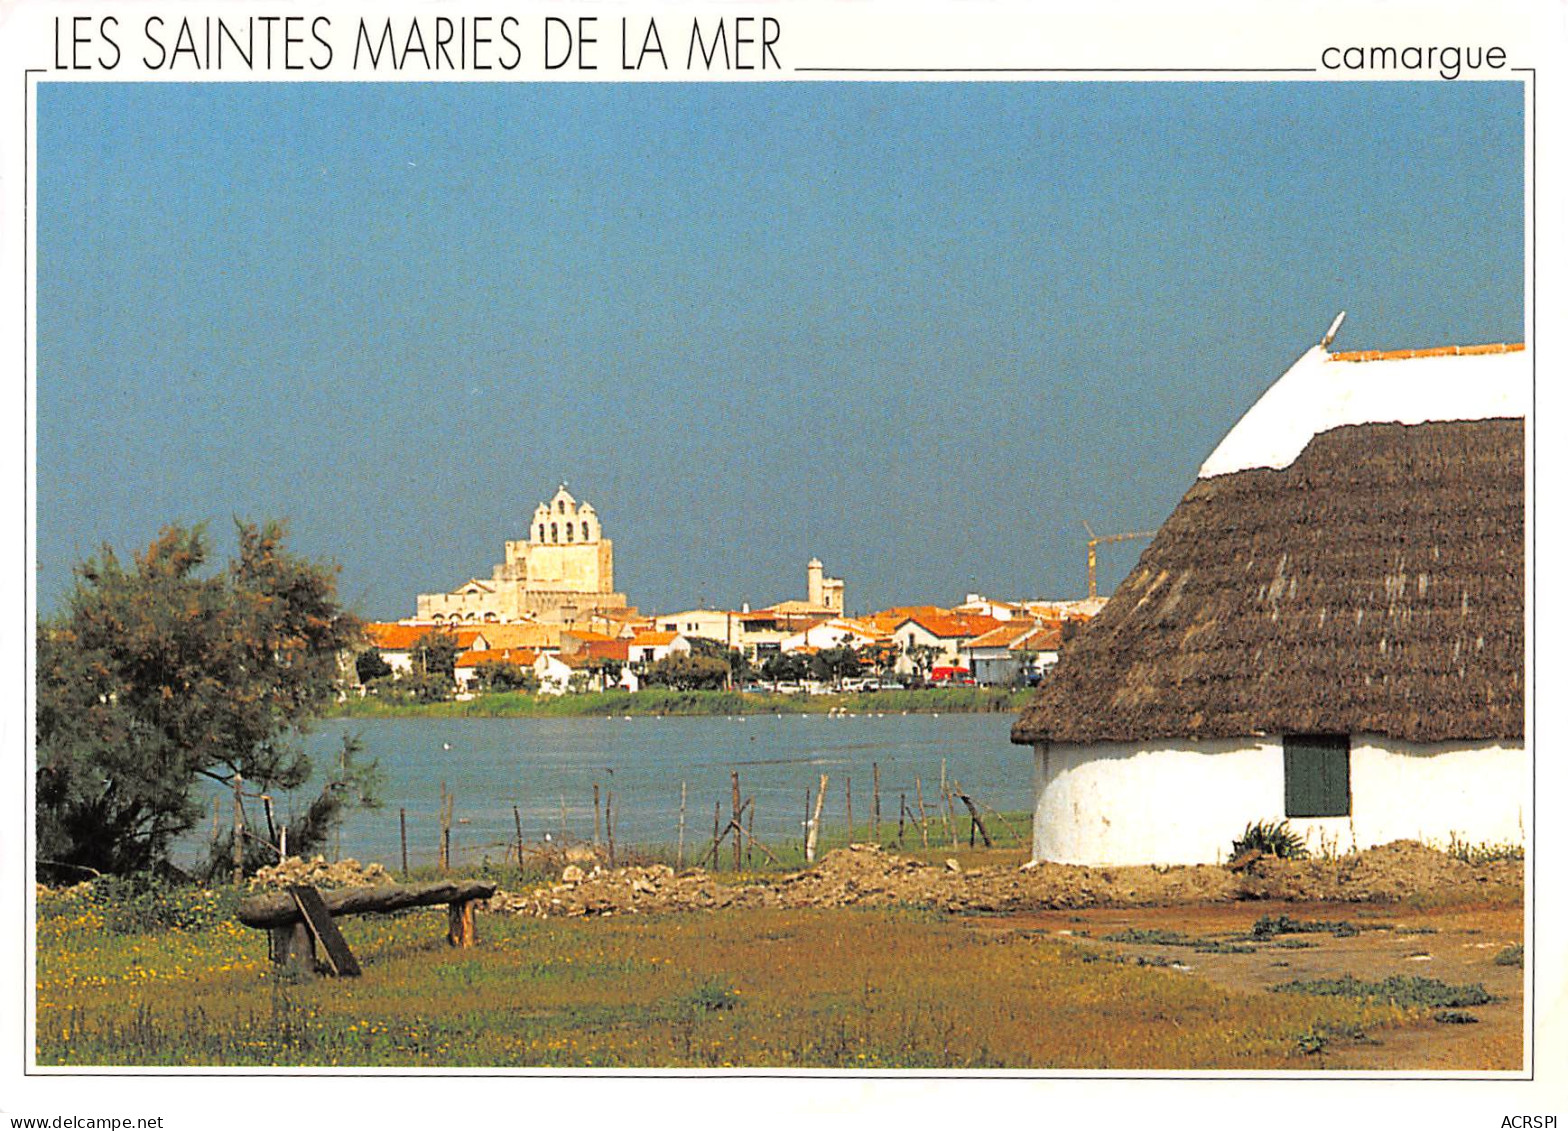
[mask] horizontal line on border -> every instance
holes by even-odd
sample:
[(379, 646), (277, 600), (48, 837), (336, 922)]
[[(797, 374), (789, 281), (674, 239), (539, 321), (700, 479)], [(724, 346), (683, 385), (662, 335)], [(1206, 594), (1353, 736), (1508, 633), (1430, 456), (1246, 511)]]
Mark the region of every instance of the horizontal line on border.
[(1248, 68), (1189, 68), (1177, 67), (1155, 68), (1112, 67), (869, 67), (844, 66), (840, 67), (793, 67), (795, 72), (876, 73), (1059, 73), (1082, 74), (1107, 73), (1314, 73), (1319, 69), (1314, 67)]

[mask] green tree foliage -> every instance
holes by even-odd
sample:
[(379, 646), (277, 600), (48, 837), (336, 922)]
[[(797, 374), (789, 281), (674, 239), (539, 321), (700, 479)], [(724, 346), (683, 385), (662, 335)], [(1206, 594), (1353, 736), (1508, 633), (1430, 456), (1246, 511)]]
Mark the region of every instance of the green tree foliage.
[(730, 672), (729, 664), (724, 659), (680, 651), (675, 651), (650, 665), (644, 675), (645, 685), (656, 687), (667, 687), (679, 690), (721, 689), (725, 686)]
[(454, 636), (440, 629), (431, 629), (414, 640), (408, 649), (413, 672), (420, 674), (442, 675), (451, 681), (455, 668), (455, 661), (460, 652), (460, 648)]
[(797, 653), (779, 653), (770, 654), (763, 662), (759, 671), (763, 678), (772, 682), (776, 690), (780, 682), (795, 682), (805, 679), (809, 673), (809, 665), (805, 656)]
[(809, 658), (808, 669), (812, 678), (824, 681), (831, 681), (835, 688), (841, 686), (844, 679), (858, 676), (862, 669), (862, 660), (856, 649), (847, 645), (821, 649)]
[(76, 567), (76, 585), (61, 612), (38, 623), (36, 786), (38, 855), (47, 874), (79, 877), (83, 870), (122, 874), (165, 865), (172, 842), (200, 817), (192, 786), (201, 780), (228, 783), (237, 772), (253, 789), (295, 789), (309, 778), (310, 762), (293, 739), (335, 694), (339, 653), (362, 644), (362, 625), (336, 601), (336, 569), (287, 553), (281, 523), (261, 524), (237, 523), (240, 549), (222, 573), (203, 571), (209, 553), (204, 527), (168, 526), (128, 567), (109, 547)]
[(933, 645), (906, 643), (904, 650), (919, 681), (923, 683), (928, 679), (942, 653), (942, 649)]
[(500, 660), (485, 660), (478, 664), (475, 670), (477, 683), (483, 690), (504, 692), (522, 690), (535, 692), (540, 684), (532, 669), (525, 669), (518, 664)]
[(376, 680), (392, 675), (392, 669), (377, 648), (372, 647), (361, 651), (355, 658), (354, 665), (357, 678), (362, 685), (367, 685)]
[[(302, 813), (281, 821), (277, 828), (269, 827), (246, 836), (244, 847), (244, 871), (251, 872), (264, 865), (276, 863), (280, 855), (277, 845), (286, 844), (289, 856), (308, 857), (325, 849), (348, 807), (379, 808), (382, 803), (379, 793), (383, 777), (375, 760), (367, 762), (362, 759), (363, 743), (358, 735), (344, 734), (338, 759), (327, 780)], [(232, 865), (233, 824), (227, 824), (221, 837), (211, 845), (205, 871), (207, 879), (218, 879), (228, 874)]]

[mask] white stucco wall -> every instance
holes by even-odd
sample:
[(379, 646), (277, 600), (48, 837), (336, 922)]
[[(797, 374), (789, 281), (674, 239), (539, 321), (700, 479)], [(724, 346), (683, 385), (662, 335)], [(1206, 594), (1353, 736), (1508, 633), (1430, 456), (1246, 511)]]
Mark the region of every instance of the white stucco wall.
[[(1212, 863), (1224, 859), (1249, 822), (1284, 820), (1284, 758), (1279, 737), (1258, 739), (1201, 740), (1155, 749), (1124, 743), (1035, 746), (1034, 858), (1056, 862), (1099, 865)], [(1314, 852), (1324, 849), (1341, 853), (1407, 837), (1445, 846), (1453, 833), (1470, 842), (1524, 843), (1529, 781), (1529, 756), (1521, 743), (1416, 745), (1374, 736), (1355, 736), (1350, 751), (1351, 816), (1339, 818), (1290, 818), (1290, 825)]]

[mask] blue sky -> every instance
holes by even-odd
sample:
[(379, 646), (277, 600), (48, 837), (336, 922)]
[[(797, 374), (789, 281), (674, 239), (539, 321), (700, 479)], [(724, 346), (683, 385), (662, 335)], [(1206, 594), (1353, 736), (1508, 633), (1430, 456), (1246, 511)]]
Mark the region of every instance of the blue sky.
[[(1523, 338), (1523, 92), (1517, 83), (1414, 83), (998, 84), (40, 85), (38, 97), (38, 585), (45, 612), (69, 589), (71, 564), (106, 542), (128, 552), (170, 521), (210, 521), (220, 553), (230, 549), (229, 515), (288, 518), (297, 550), (341, 563), (343, 597), (368, 617), (411, 615), (415, 596), (485, 575), (561, 478), (595, 505), (616, 545), (617, 586), (647, 611), (803, 597), (805, 560), (814, 555), (845, 579), (851, 609), (958, 600), (971, 588), (1010, 598), (1082, 595), (1085, 519), (1102, 533), (1158, 526), (1227, 429), (1342, 308), (1350, 312), (1335, 348), (1392, 348)], [(1138, 545), (1102, 553), (1102, 589), (1136, 561)]]

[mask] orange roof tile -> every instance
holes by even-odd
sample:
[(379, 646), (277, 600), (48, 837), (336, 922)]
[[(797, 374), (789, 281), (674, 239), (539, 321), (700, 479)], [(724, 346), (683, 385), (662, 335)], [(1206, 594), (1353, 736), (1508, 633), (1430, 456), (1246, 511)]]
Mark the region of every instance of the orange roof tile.
[(372, 622), (365, 625), (366, 634), (372, 644), (379, 649), (391, 651), (406, 651), (414, 642), (427, 633), (436, 632), (451, 636), (461, 649), (467, 649), (479, 634), (477, 627), (452, 630), (433, 624), (407, 625), (403, 624)]
[(592, 659), (610, 659), (624, 662), (628, 660), (631, 641), (626, 639), (607, 639), (588, 642), (579, 654)]
[(969, 641), (966, 646), (972, 648), (1001, 647), (1011, 647), (1018, 641), (1036, 631), (1037, 626), (1032, 620), (1006, 622), (996, 628), (982, 634)]
[(987, 616), (969, 616), (944, 612), (935, 614), (922, 613), (904, 618), (900, 624), (913, 622), (937, 637), (945, 639), (975, 637), (991, 631), (1004, 623)]
[(1330, 354), (1328, 360), (1334, 361), (1357, 362), (1395, 360), (1447, 356), (1464, 356), (1507, 353), (1521, 351), (1525, 348), (1524, 343), (1488, 343), (1490, 344), (1444, 346), (1415, 349), (1346, 351)]
[(530, 649), (508, 649), (471, 650), (460, 655), (455, 662), (455, 666), (464, 668), (475, 667), (487, 662), (509, 663), (521, 666), (532, 666), (537, 658), (537, 652)]
[(634, 646), (660, 646), (669, 644), (674, 641), (679, 634), (675, 632), (661, 631), (647, 631), (638, 633), (630, 642)]

